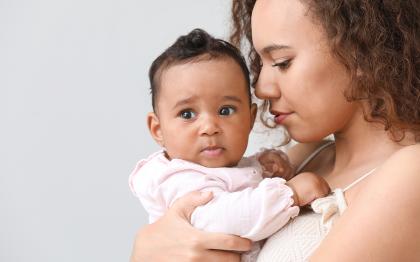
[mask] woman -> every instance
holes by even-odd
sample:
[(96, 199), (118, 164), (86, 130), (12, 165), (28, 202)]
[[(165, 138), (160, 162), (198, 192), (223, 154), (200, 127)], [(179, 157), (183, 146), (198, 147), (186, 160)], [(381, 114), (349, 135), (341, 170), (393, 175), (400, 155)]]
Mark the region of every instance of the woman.
[[(317, 200), (311, 207), (318, 210), (305, 212), (269, 239), (260, 254), (259, 261), (300, 260), (323, 261), (420, 261), (420, 219), (420, 190), (420, 164), (418, 160), (420, 153), (420, 3), (416, 0), (360, 1), (272, 0), (234, 1), (233, 12), (235, 30), (231, 39), (238, 44), (244, 35), (254, 45), (250, 53), (257, 97), (264, 100), (276, 123), (285, 127), (292, 138), (301, 143), (289, 151), (290, 160), (300, 166), (302, 171), (312, 171), (324, 177), (336, 193), (329, 198)], [(132, 261), (239, 261), (239, 257), (234, 251), (247, 251), (250, 243), (237, 237), (198, 231), (189, 225), (189, 215), (196, 206), (206, 203), (212, 196), (195, 193), (182, 198), (161, 220), (144, 228), (138, 233), (132, 256)], [(334, 135), (335, 144), (318, 142), (330, 134)], [(319, 226), (320, 232), (315, 237), (312, 230)], [(296, 242), (306, 244), (296, 248)]]

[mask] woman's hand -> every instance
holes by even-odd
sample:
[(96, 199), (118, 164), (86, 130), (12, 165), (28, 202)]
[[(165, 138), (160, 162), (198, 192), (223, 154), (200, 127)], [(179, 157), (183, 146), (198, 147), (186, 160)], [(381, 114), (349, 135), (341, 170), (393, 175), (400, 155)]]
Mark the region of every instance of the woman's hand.
[(232, 251), (248, 251), (252, 245), (250, 240), (235, 236), (218, 233), (212, 233), (201, 231), (192, 227), (189, 222), (192, 213), (196, 207), (205, 204), (212, 199), (212, 194), (208, 193), (192, 192), (181, 198), (172, 206), (164, 216), (154, 223), (144, 227), (137, 233), (131, 257), (131, 262), (149, 261), (180, 261), (198, 261), (202, 262), (209, 261), (240, 261), (240, 254)]

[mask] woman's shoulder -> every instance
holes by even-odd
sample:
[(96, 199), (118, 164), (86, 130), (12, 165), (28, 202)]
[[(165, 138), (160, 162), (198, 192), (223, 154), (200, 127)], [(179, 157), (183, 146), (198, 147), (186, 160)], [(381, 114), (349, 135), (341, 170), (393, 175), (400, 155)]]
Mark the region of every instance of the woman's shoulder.
[[(420, 190), (418, 190), (418, 185), (420, 185), (420, 144), (417, 144), (404, 147), (392, 154), (372, 175), (366, 188), (369, 193), (364, 195), (369, 198), (373, 195), (384, 196), (375, 200), (379, 202), (387, 202), (388, 207), (398, 210), (410, 207), (420, 211)], [(404, 203), (411, 203), (408, 205), (402, 203)]]
[[(400, 160), (408, 158), (410, 159), (417, 158), (419, 157), (420, 149), (420, 143), (415, 144), (402, 147), (401, 149), (397, 151), (392, 155), (391, 156), (389, 160), (391, 160), (394, 158), (401, 158)], [(420, 165), (420, 162), (419, 163)]]
[(416, 144), (414, 145), (406, 146), (400, 149), (394, 153), (379, 167), (377, 172), (380, 179), (390, 179), (394, 180), (411, 181), (413, 180), (420, 181), (420, 144)]
[[(360, 261), (364, 257), (375, 257), (377, 261), (417, 261), (420, 256), (418, 245), (420, 238), (420, 193), (419, 187), (420, 181), (420, 145), (405, 146), (394, 153), (379, 167), (371, 174), (348, 207), (327, 236), (313, 257), (313, 261), (339, 260), (338, 257), (348, 259), (345, 261)], [(347, 246), (353, 246), (349, 250)]]

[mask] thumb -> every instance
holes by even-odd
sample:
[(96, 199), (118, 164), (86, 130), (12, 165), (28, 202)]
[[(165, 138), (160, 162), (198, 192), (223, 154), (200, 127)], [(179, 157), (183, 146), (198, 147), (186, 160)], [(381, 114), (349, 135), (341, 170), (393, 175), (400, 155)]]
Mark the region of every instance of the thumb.
[(181, 197), (177, 200), (174, 203), (171, 208), (171, 210), (189, 221), (190, 221), (191, 215), (195, 209), (197, 207), (205, 204), (209, 202), (213, 197), (212, 193), (210, 192), (205, 192), (193, 191)]

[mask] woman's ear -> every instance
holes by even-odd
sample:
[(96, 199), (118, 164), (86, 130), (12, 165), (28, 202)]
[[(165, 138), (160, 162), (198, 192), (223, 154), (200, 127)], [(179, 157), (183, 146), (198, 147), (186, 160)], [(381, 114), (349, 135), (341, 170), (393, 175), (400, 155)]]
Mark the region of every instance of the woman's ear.
[(161, 128), (160, 122), (158, 116), (153, 112), (151, 112), (147, 114), (147, 122), (150, 133), (153, 138), (160, 146), (164, 147), (164, 141), (162, 133)]
[(250, 130), (252, 129), (256, 118), (257, 112), (257, 106), (254, 102), (253, 104), (252, 102), (250, 110), (251, 116), (251, 125)]

